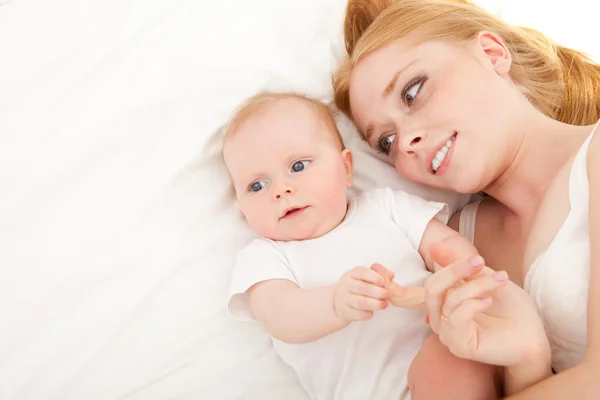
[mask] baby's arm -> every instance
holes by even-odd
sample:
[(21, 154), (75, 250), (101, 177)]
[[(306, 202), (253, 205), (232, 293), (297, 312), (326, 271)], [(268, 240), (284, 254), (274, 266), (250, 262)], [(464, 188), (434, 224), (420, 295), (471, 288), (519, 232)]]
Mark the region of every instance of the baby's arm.
[(384, 286), (384, 278), (376, 272), (366, 267), (356, 267), (342, 276), (338, 284), (316, 289), (302, 289), (292, 282), (284, 279), (267, 280), (254, 285), (248, 291), (250, 307), (254, 316), (274, 338), (289, 343), (304, 343), (314, 341), (344, 328), (351, 322), (370, 319), (374, 311), (386, 308), (391, 294)]
[(275, 338), (288, 343), (301, 343), (313, 341), (344, 328), (349, 323), (337, 317), (334, 309), (333, 294), (335, 289), (334, 285), (312, 290), (302, 290), (291, 281), (278, 279), (260, 282), (248, 290), (250, 305), (253, 315), (265, 328)]
[(435, 268), (433, 260), (430, 253), (431, 246), (436, 243), (444, 243), (453, 249), (455, 255), (461, 258), (470, 258), (479, 255), (475, 246), (457, 232), (435, 218), (430, 221), (425, 230), (418, 250), (424, 260), (429, 271), (434, 272)]

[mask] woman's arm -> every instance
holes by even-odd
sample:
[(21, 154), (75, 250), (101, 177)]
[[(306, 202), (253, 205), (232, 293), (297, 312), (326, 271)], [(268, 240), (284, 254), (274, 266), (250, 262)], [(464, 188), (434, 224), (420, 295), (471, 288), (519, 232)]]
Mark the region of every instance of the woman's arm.
[(518, 399), (596, 399), (600, 398), (600, 135), (596, 135), (590, 145), (587, 157), (587, 164), (589, 187), (590, 271), (588, 297), (587, 321), (588, 341), (585, 359), (581, 364), (541, 382), (511, 398)]

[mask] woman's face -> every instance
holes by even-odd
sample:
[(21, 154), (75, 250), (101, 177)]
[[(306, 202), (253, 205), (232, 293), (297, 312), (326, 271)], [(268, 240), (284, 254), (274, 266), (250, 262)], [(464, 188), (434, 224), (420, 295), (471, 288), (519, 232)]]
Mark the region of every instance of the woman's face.
[(518, 144), (515, 113), (526, 100), (509, 78), (510, 55), (500, 38), (490, 33), (480, 33), (472, 42), (460, 44), (438, 41), (431, 41), (416, 45), (405, 39), (396, 42), (372, 53), (358, 63), (352, 74), (350, 84), (350, 98), (355, 122), (373, 148), (388, 155), (398, 171), (410, 180), (434, 187), (453, 190), (462, 193), (473, 193), (484, 189), (496, 180), (509, 166)]

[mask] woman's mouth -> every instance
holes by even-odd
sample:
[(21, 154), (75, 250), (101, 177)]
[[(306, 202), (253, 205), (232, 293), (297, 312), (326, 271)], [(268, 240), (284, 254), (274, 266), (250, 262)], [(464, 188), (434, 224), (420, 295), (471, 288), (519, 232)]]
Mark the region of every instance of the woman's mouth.
[(434, 156), (431, 162), (431, 169), (434, 175), (438, 172), (444, 163), (456, 138), (457, 134), (455, 133), (437, 152)]

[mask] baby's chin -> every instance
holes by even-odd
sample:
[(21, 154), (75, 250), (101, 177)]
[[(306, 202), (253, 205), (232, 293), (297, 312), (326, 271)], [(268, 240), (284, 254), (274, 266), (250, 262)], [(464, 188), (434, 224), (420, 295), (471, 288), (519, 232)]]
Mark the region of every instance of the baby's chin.
[(281, 242), (302, 241), (316, 239), (328, 233), (336, 227), (334, 226), (329, 227), (317, 226), (307, 227), (305, 226), (300, 228), (294, 229), (287, 228), (284, 232), (283, 230), (274, 232), (264, 232), (261, 236), (272, 240)]

